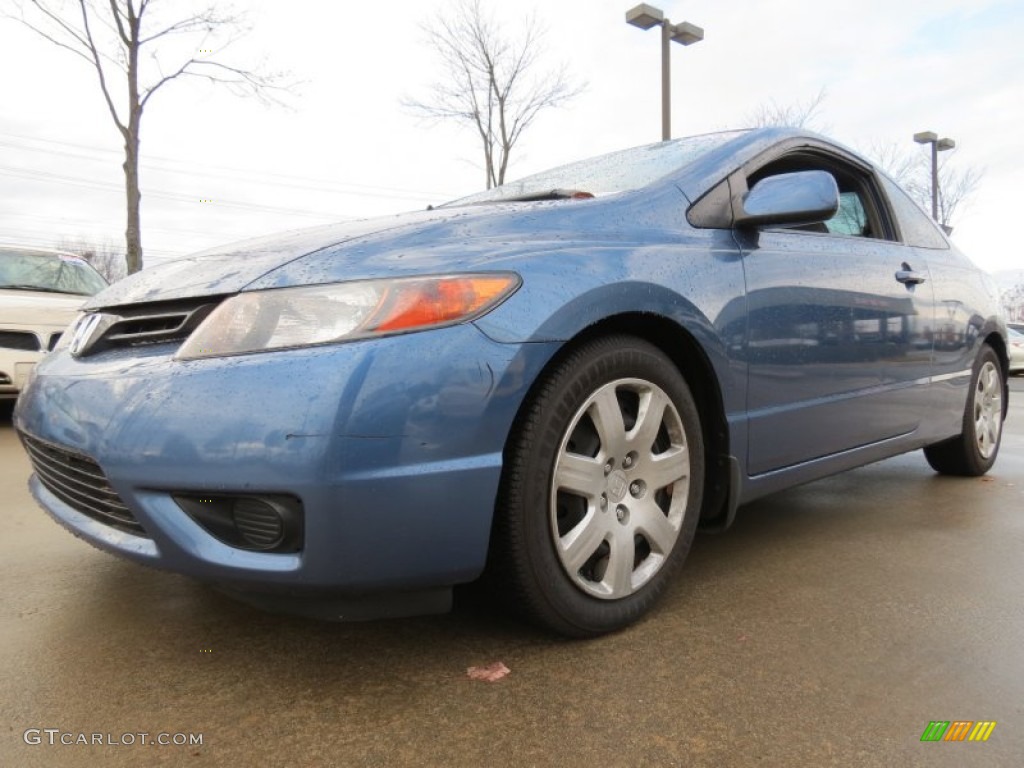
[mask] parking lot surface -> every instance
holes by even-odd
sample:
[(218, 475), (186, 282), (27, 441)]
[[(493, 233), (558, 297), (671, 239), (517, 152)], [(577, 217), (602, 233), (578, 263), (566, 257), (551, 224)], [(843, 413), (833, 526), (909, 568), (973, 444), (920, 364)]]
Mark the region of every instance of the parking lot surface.
[[(444, 616), (361, 624), (333, 624), (260, 613), (189, 579), (116, 560), (67, 534), (34, 505), (25, 486), (30, 469), (11, 425), (10, 406), (0, 405), (0, 572), (3, 576), (0, 597), (0, 765), (11, 766), (436, 766), (1020, 766), (1024, 747), (1024, 379), (1015, 379), (1000, 459), (989, 476), (979, 479), (938, 478), (917, 452), (769, 497), (741, 509), (735, 526), (724, 535), (701, 535), (669, 595), (645, 621), (619, 634), (587, 642), (553, 639), (477, 602)], [(995, 721), (988, 742), (921, 742), (931, 721)], [(471, 680), (466, 668), (501, 661), (512, 671), (497, 683)]]

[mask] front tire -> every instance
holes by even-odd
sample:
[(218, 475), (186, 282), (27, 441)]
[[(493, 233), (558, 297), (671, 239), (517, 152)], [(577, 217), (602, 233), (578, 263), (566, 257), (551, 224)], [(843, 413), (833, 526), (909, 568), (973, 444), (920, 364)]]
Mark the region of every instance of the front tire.
[(1005, 380), (999, 358), (993, 349), (986, 343), (975, 362), (970, 390), (965, 409), (961, 434), (951, 439), (924, 448), (925, 457), (932, 468), (941, 474), (974, 477), (984, 475), (993, 465), (998, 454), (1004, 418)]
[(634, 337), (616, 336), (592, 340), (570, 353), (542, 383), (530, 400), (510, 441), (498, 512), (498, 546), (516, 602), (534, 620), (557, 633), (578, 637), (597, 636), (631, 624), (651, 607), (687, 555), (699, 517), (704, 479), (704, 452), (699, 415), (691, 393), (673, 363), (654, 346)]

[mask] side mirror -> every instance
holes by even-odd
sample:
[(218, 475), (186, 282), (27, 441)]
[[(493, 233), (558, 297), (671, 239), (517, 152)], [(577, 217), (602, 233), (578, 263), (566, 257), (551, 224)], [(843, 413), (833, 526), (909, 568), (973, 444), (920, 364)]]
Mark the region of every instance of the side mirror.
[(768, 177), (758, 182), (735, 206), (741, 210), (734, 211), (734, 225), (738, 227), (754, 227), (764, 225), (797, 225), (821, 222), (829, 219), (835, 215), (839, 206), (839, 191), (834, 177), (826, 171), (801, 171)]

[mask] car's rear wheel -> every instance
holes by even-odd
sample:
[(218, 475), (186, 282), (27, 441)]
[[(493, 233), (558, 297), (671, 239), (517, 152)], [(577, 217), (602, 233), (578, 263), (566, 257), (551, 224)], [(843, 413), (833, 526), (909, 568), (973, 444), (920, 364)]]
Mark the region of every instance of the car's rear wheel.
[(520, 607), (543, 626), (568, 636), (593, 636), (626, 626), (648, 610), (687, 555), (699, 516), (704, 474), (704, 455), (700, 422), (694, 399), (674, 364), (654, 346), (633, 337), (618, 336), (594, 340), (571, 352), (539, 386), (510, 441), (498, 515), (499, 555)]
[(964, 476), (980, 476), (985, 474), (995, 462), (1000, 445), (1004, 416), (1005, 382), (999, 357), (990, 346), (984, 345), (975, 363), (960, 436), (924, 448), (925, 456), (931, 467), (941, 474)]

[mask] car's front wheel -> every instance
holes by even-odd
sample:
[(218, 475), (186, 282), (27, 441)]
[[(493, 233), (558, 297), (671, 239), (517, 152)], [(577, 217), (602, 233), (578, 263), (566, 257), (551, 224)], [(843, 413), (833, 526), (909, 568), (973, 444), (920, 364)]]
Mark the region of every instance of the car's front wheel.
[(498, 541), (508, 580), (521, 607), (542, 625), (566, 635), (584, 637), (612, 631), (632, 623), (652, 605), (687, 555), (699, 516), (704, 476), (704, 456), (700, 418), (692, 395), (673, 363), (657, 348), (634, 337), (618, 336), (594, 340), (572, 351), (539, 386), (511, 438), (498, 513)]
[(927, 460), (931, 467), (941, 474), (976, 477), (983, 475), (994, 465), (1000, 445), (1004, 416), (1005, 382), (999, 357), (987, 343), (982, 348), (973, 368), (971, 386), (963, 418), (961, 434), (951, 439), (926, 447), (924, 451)]

